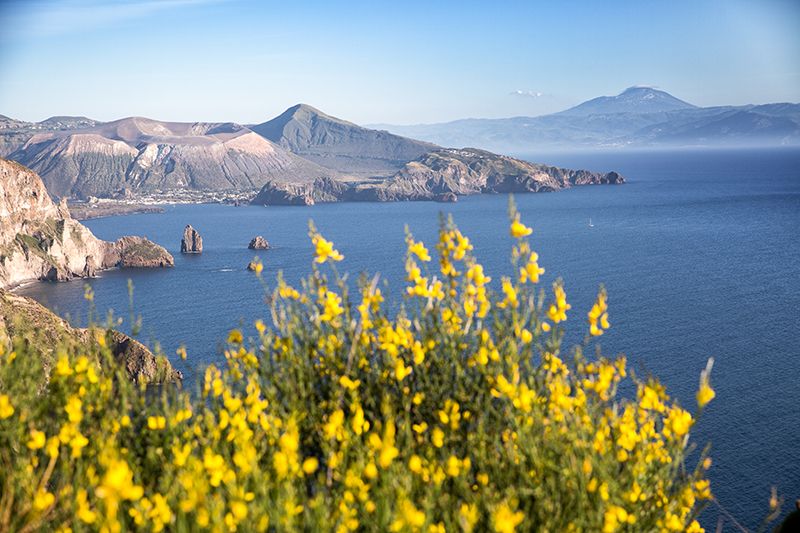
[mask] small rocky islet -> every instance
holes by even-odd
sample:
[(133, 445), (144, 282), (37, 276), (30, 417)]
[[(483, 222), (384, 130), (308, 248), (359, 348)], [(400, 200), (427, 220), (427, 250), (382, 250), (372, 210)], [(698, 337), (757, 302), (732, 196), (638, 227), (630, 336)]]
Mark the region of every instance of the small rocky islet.
[(270, 249), (270, 245), (268, 241), (264, 237), (259, 235), (253, 238), (248, 245), (248, 249), (255, 250), (265, 250)]
[(183, 236), (181, 240), (180, 252), (184, 254), (200, 254), (203, 250), (203, 241), (198, 231), (190, 225), (187, 225), (184, 230)]

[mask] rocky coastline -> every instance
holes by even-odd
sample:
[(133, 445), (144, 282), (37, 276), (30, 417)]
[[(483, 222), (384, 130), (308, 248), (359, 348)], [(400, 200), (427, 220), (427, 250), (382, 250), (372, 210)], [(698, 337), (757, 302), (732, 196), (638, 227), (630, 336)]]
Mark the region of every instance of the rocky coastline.
[(166, 267), (174, 265), (174, 259), (164, 248), (142, 237), (123, 237), (114, 242), (103, 241), (94, 236), (91, 231), (72, 217), (65, 201), (55, 204), (51, 199), (42, 181), (36, 173), (12, 161), (0, 159), (0, 258), (0, 288), (12, 287), (31, 280), (65, 281), (76, 278), (93, 277), (98, 271), (119, 267)]
[(475, 149), (444, 149), (428, 153), (406, 165), (390, 178), (381, 180), (346, 181), (323, 177), (308, 183), (288, 183), (269, 181), (250, 202), (254, 205), (309, 205), (341, 201), (358, 202), (425, 201), (454, 202), (461, 196), (479, 194), (550, 192), (575, 186), (625, 183), (625, 178), (616, 172), (601, 173), (584, 170), (573, 170), (532, 163)]

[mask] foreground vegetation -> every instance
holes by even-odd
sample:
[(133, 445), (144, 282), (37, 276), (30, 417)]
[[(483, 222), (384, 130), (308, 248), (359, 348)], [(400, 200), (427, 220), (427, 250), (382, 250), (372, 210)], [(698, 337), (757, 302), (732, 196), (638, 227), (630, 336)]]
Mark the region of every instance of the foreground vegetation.
[[(406, 265), (408, 283), (403, 307), (388, 315), (377, 277), (362, 279), (353, 292), (335, 270), (343, 256), (311, 226), (315, 256), (313, 273), (297, 288), (279, 280), (270, 297), (270, 321), (255, 323), (259, 338), (247, 342), (237, 329), (229, 334), (224, 367), (209, 366), (195, 395), (171, 386), (155, 391), (130, 383), (114, 364), (99, 331), (97, 344), (59, 346), (53, 368), (46, 373), (33, 346), (21, 334), (0, 343), (0, 530), (123, 531), (257, 530), (414, 531), (702, 531), (695, 517), (711, 493), (705, 473), (711, 462), (703, 453), (694, 469), (685, 464), (694, 415), (669, 397), (655, 378), (638, 379), (629, 372), (624, 357), (605, 358), (594, 341), (610, 327), (606, 292), (601, 289), (591, 310), (572, 310), (563, 283), (556, 281), (549, 296), (537, 284), (543, 271), (527, 240), (530, 232), (512, 206), (510, 231), (515, 278), (502, 278), (498, 294), (489, 289), (490, 279), (475, 257), (469, 240), (450, 222), (443, 222), (435, 252), (408, 235)], [(567, 352), (561, 344), (566, 322), (586, 331), (585, 344)], [(715, 396), (707, 380), (710, 366), (701, 374), (696, 413)], [(630, 398), (616, 393), (624, 382)]]

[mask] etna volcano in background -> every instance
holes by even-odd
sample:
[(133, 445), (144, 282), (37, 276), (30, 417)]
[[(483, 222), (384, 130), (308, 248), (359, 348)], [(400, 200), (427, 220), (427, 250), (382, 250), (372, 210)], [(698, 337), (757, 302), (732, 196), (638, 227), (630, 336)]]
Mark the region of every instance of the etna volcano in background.
[(734, 106), (699, 107), (679, 99), (664, 91), (649, 87), (632, 87), (615, 96), (600, 96), (561, 112), (535, 117), (517, 117), (498, 119), (465, 119), (444, 123), (399, 126), (382, 124), (372, 126), (399, 134), (443, 145), (472, 146), (494, 151), (525, 153), (552, 149), (567, 150), (631, 147), (680, 147), (769, 146), (800, 145), (800, 104), (792, 103)]

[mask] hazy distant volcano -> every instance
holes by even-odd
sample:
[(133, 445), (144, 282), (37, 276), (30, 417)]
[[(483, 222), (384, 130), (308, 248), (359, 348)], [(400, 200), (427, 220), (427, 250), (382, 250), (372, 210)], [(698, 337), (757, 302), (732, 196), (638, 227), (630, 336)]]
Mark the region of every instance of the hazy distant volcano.
[(383, 124), (375, 126), (400, 134), (444, 145), (473, 146), (496, 151), (530, 152), (554, 150), (594, 149), (608, 147), (778, 146), (785, 145), (800, 145), (800, 104), (785, 103), (761, 105), (698, 107), (677, 98), (664, 91), (648, 87), (630, 87), (618, 95), (597, 97), (561, 112), (535, 117), (515, 117), (499, 119), (463, 119), (445, 123), (398, 126)]

